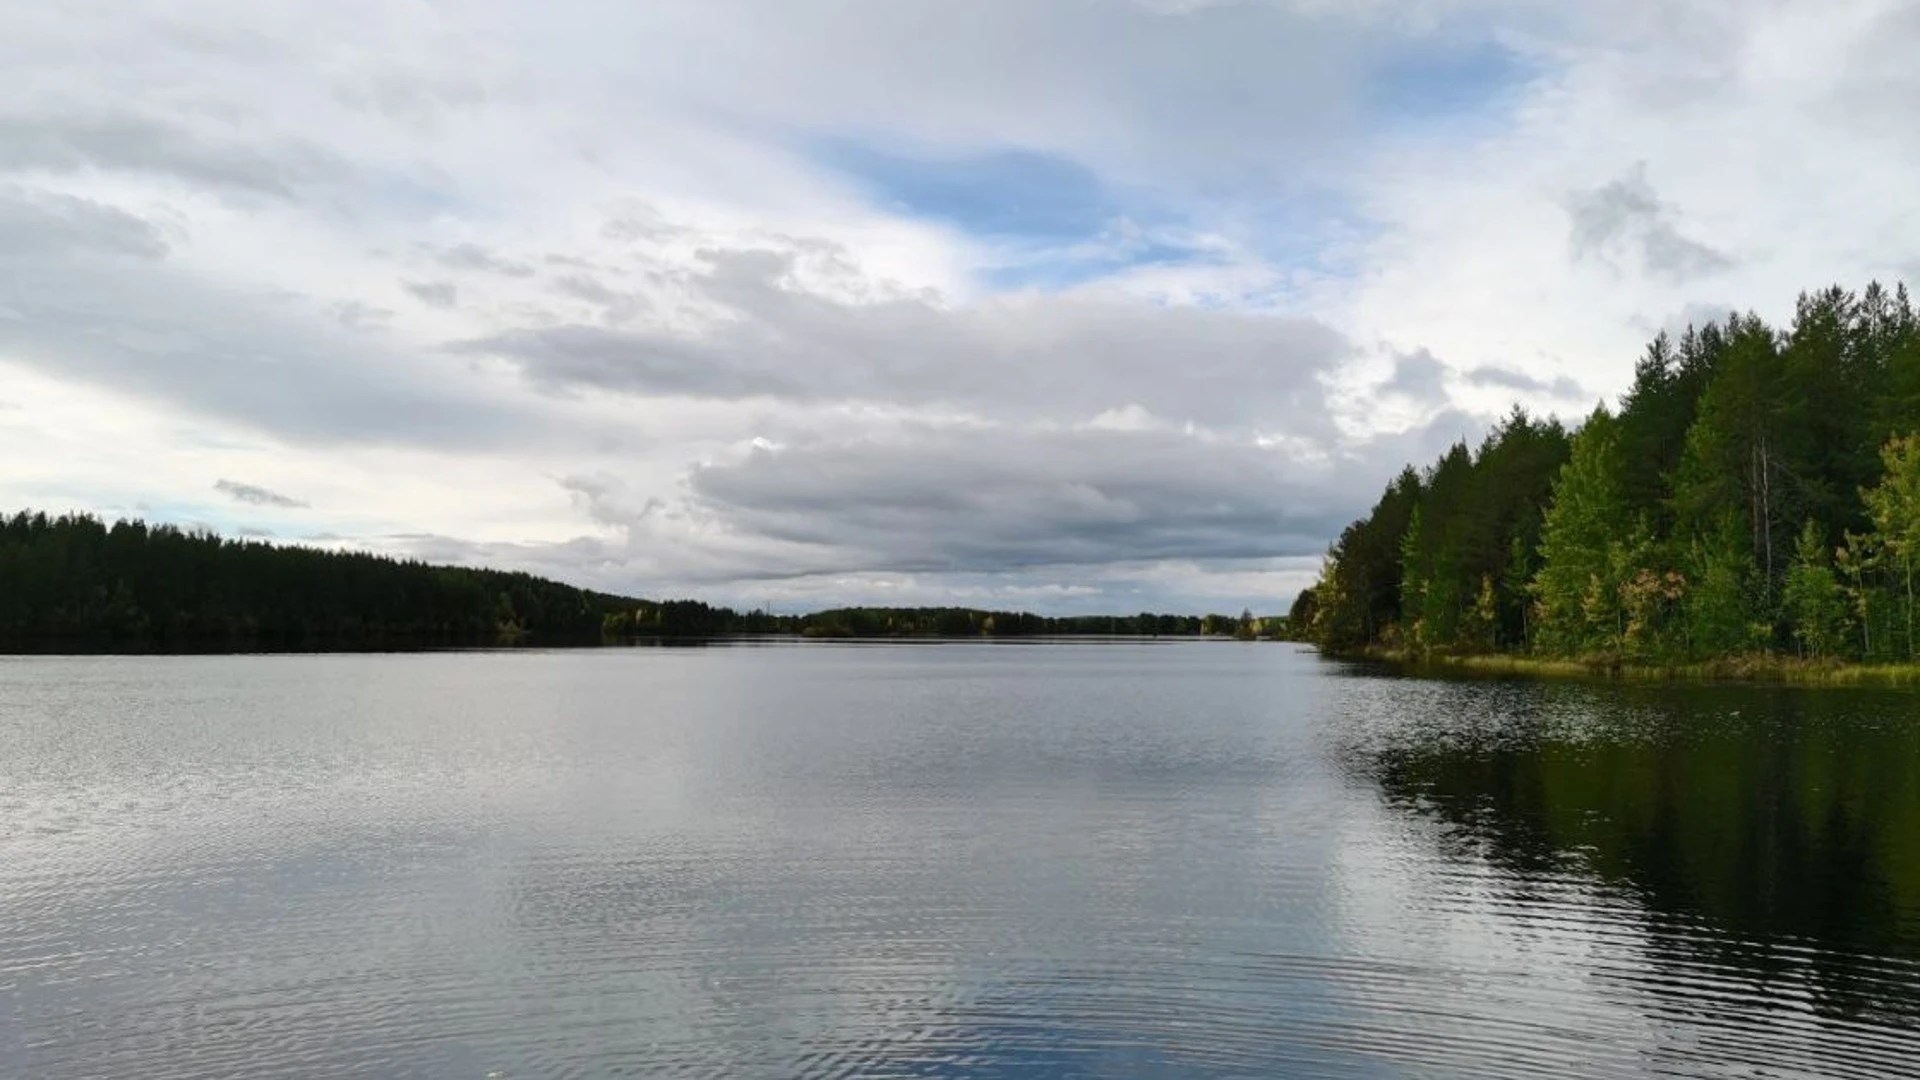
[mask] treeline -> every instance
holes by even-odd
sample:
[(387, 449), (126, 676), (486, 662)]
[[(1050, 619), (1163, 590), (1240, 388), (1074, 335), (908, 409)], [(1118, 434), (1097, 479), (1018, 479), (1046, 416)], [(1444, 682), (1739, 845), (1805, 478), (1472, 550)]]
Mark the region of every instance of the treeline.
[[(1219, 615), (1193, 616), (1147, 613), (1128, 616), (1043, 616), (1027, 612), (985, 610), (953, 607), (923, 608), (870, 607), (832, 609), (804, 615), (770, 615), (759, 612), (740, 615), (713, 608), (738, 622), (714, 633), (794, 634), (812, 638), (930, 638), (1080, 636), (1230, 636), (1245, 639), (1277, 636), (1285, 621), (1257, 618), (1246, 612), (1238, 617)], [(670, 605), (641, 605), (632, 611), (608, 615), (604, 629), (609, 636), (645, 636)]]
[(792, 631), (811, 637), (976, 637), (1093, 636), (1233, 636), (1249, 638), (1263, 635), (1270, 620), (1257, 619), (1247, 612), (1238, 618), (1220, 615), (1192, 616), (1146, 613), (1128, 616), (1042, 616), (1026, 612), (990, 611), (962, 608), (843, 608), (794, 617)]
[(1920, 434), (1920, 323), (1906, 288), (1875, 285), (1857, 294), (1837, 287), (1800, 296), (1791, 326), (1776, 329), (1751, 314), (1652, 340), (1617, 411), (1599, 406), (1574, 433), (1516, 410), (1476, 450), (1457, 444), (1425, 472), (1403, 471), (1367, 516), (1349, 526), (1330, 549), (1318, 583), (1300, 595), (1289, 618), (1297, 633), (1336, 653), (1376, 647), (1424, 652), (1521, 652), (1660, 664), (1769, 652), (1819, 659), (1904, 663), (1920, 659)]
[(90, 516), (22, 512), (0, 518), (0, 649), (91, 648), (341, 648), (502, 643), (575, 644), (646, 638), (706, 638), (753, 634), (829, 637), (1004, 637), (1052, 635), (1261, 635), (1279, 622), (1251, 617), (1155, 615), (1050, 618), (1026, 613), (947, 608), (845, 608), (801, 616), (739, 611), (692, 600), (653, 601), (593, 592), (520, 573), (435, 565), (368, 554), (271, 544), (134, 521), (103, 522)]
[(605, 615), (631, 607), (632, 600), (585, 591), (525, 574), (432, 565), (359, 553), (265, 544), (136, 521), (101, 522), (91, 516), (0, 515), (0, 644), (16, 648), (74, 644), (172, 647), (347, 647), (389, 644), (463, 644), (527, 638), (555, 642), (597, 638)]

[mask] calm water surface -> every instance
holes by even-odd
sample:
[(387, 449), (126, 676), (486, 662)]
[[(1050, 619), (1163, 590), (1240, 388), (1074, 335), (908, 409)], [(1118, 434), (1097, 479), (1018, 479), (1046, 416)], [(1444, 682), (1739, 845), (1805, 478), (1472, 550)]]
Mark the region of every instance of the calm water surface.
[(411, 655), (0, 659), (0, 1075), (11, 1077), (699, 1076), (1890, 1077), (1920, 1074), (1920, 696), (1904, 693), (1416, 681), (1323, 662), (1285, 646), (1190, 643), (824, 645)]

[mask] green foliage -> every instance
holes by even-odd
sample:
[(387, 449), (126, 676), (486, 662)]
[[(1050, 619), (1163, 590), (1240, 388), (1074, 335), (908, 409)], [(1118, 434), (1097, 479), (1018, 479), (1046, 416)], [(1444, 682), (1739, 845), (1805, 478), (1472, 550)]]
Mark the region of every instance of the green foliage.
[(1285, 621), (1287, 635), (1290, 639), (1302, 641), (1312, 640), (1313, 629), (1318, 610), (1318, 595), (1315, 587), (1308, 587), (1300, 591), (1291, 605)]
[(1596, 410), (1573, 439), (1569, 459), (1556, 478), (1542, 525), (1540, 549), (1542, 565), (1533, 582), (1539, 641), (1550, 651), (1569, 653), (1607, 645), (1609, 627), (1616, 623), (1609, 595), (1619, 586), (1611, 548), (1628, 513), (1618, 469), (1618, 429), (1614, 417), (1603, 407)]
[(1755, 569), (1741, 526), (1732, 511), (1722, 516), (1713, 532), (1694, 538), (1687, 551), (1687, 572), (1690, 583), (1685, 602), (1687, 653), (1693, 656), (1718, 656), (1740, 652), (1753, 644), (1753, 606), (1750, 595)]
[(1492, 575), (1483, 573), (1478, 591), (1462, 616), (1456, 640), (1460, 646), (1477, 651), (1490, 651), (1497, 646), (1500, 615), (1500, 602)]
[(1616, 411), (1600, 406), (1573, 435), (1517, 411), (1474, 453), (1457, 444), (1424, 473), (1403, 472), (1369, 516), (1355, 523), (1330, 550), (1319, 581), (1295, 614), (1323, 649), (1406, 646), (1424, 654), (1517, 651), (1669, 667), (1780, 650), (1811, 659), (1898, 663), (1920, 659), (1920, 436), (1920, 321), (1906, 288), (1875, 285), (1857, 294), (1836, 287), (1801, 295), (1791, 325), (1780, 331), (1750, 313), (1650, 342)]
[(1867, 544), (1881, 556), (1881, 562), (1898, 591), (1898, 604), (1902, 614), (1900, 626), (1906, 659), (1916, 656), (1915, 572), (1920, 568), (1920, 436), (1908, 435), (1888, 441), (1880, 453), (1885, 472), (1879, 484), (1860, 493), (1873, 526)]
[(1803, 656), (1817, 659), (1838, 654), (1848, 641), (1847, 599), (1832, 563), (1821, 527), (1816, 521), (1808, 519), (1796, 544), (1794, 564), (1789, 571), (1783, 597), (1785, 612)]
[(1348, 526), (1329, 551), (1319, 583), (1313, 589), (1315, 599), (1309, 620), (1299, 624), (1308, 628), (1308, 636), (1323, 648), (1342, 649), (1375, 644), (1399, 621), (1402, 598), (1402, 559), (1404, 539), (1421, 496), (1422, 480), (1410, 466), (1399, 474), (1367, 517)]
[(1725, 333), (1726, 343), (1700, 402), (1675, 479), (1673, 502), (1677, 524), (1681, 532), (1703, 533), (1718, 529), (1724, 509), (1734, 507), (1748, 535), (1747, 546), (1762, 574), (1762, 585), (1772, 585), (1777, 553), (1785, 550), (1777, 534), (1796, 476), (1795, 463), (1803, 435), (1774, 333), (1754, 315), (1730, 317)]
[(1329, 553), (1311, 603), (1310, 639), (1330, 650), (1405, 643), (1424, 648), (1478, 648), (1525, 641), (1529, 632), (1527, 586), (1533, 541), (1540, 529), (1540, 507), (1567, 453), (1567, 435), (1557, 421), (1538, 421), (1516, 408), (1475, 451), (1457, 443), (1424, 474), (1404, 469), (1368, 517), (1348, 527)]

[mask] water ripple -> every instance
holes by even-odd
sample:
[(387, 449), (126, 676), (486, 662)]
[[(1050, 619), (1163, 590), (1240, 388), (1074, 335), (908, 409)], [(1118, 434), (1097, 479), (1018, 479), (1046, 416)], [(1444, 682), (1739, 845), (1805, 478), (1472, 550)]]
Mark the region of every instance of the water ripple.
[(1278, 648), (942, 648), (0, 661), (0, 1075), (31, 1077), (945, 1077), (1134, 1076), (1441, 1077), (1898, 1077), (1920, 1057), (1920, 747), (1903, 698), (1413, 682), (1342, 670)]

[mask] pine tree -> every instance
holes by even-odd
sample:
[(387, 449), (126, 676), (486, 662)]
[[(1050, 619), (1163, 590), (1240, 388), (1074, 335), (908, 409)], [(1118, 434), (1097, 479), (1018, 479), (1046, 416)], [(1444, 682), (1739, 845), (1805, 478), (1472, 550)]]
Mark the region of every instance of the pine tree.
[(1718, 527), (1717, 520), (1725, 506), (1738, 506), (1763, 591), (1771, 591), (1777, 570), (1784, 569), (1785, 544), (1776, 536), (1795, 484), (1801, 479), (1793, 470), (1800, 444), (1797, 412), (1787, 391), (1785, 371), (1773, 332), (1754, 315), (1731, 317), (1725, 333), (1727, 343), (1705, 391), (1676, 476), (1674, 502), (1677, 529), (1696, 534)]

